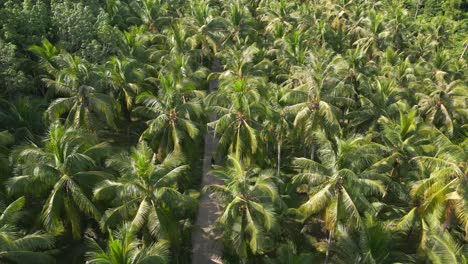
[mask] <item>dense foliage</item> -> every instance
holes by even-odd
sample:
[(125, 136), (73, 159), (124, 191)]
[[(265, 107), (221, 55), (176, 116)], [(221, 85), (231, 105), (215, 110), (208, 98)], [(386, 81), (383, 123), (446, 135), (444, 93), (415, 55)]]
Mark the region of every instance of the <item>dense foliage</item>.
[[(0, 263), (190, 263), (191, 239), (199, 194), (207, 191), (222, 209), (213, 230), (219, 233), (223, 246), (222, 263), (468, 263), (468, 67), (468, 3), (463, 0), (330, 0), (322, 1), (252, 0), (22, 0), (0, 0)], [(219, 140), (212, 173), (223, 183), (201, 186), (204, 136), (213, 132)]]

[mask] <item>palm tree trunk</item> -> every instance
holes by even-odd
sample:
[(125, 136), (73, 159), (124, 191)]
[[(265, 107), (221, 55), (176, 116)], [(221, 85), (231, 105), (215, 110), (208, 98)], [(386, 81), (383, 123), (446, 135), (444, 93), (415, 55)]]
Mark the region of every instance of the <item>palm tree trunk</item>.
[(450, 225), (452, 221), (453, 215), (453, 210), (450, 208), (449, 208), (447, 213), (446, 214), (446, 218), (443, 224), (441, 232), (441, 235), (445, 232)]
[(236, 145), (235, 154), (236, 158), (240, 160), (240, 129), (238, 128), (237, 132), (236, 141)]
[(314, 160), (315, 154), (315, 147), (316, 149), (315, 143), (312, 143), (310, 157), (311, 160)]
[(465, 43), (464, 49), (459, 58), (460, 62), (464, 57), (464, 53), (465, 55), (467, 48), (468, 50), (468, 43)]
[(281, 156), (281, 140), (278, 140), (277, 147), (277, 175), (279, 178), (280, 172)]
[[(315, 154), (315, 150), (316, 146), (314, 140), (312, 143), (310, 157), (311, 160), (314, 160)], [(310, 193), (311, 186), (310, 181), (310, 179), (307, 184), (307, 191), (309, 195)]]
[(329, 229), (329, 236), (327, 242), (327, 248), (326, 253), (325, 264), (328, 264), (329, 260), (329, 256), (330, 248), (333, 234), (331, 229), (330, 231)]
[(416, 19), (418, 15), (420, 6), (422, 4), (422, 0), (417, 0), (416, 5), (416, 9), (415, 16), (414, 18)]

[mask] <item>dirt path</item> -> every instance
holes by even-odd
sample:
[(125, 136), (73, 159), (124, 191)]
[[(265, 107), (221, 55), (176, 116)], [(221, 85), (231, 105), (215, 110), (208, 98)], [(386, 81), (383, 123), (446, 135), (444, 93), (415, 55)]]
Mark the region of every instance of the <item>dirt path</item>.
[[(206, 193), (202, 193), (199, 203), (198, 213), (196, 222), (192, 236), (192, 264), (201, 264), (220, 263), (219, 260), (222, 254), (222, 244), (214, 238), (218, 235), (213, 233), (211, 229), (219, 214), (219, 208), (216, 202)], [(221, 184), (222, 182), (210, 174), (211, 166), (211, 160), (215, 153), (217, 142), (212, 132), (208, 131), (205, 137), (205, 142), (203, 162), (203, 175), (201, 187), (212, 184)], [(217, 80), (212, 80), (210, 83), (210, 92), (217, 89), (218, 84)], [(220, 64), (215, 62), (212, 71), (220, 71), (221, 67)], [(216, 115), (210, 115), (209, 122), (214, 121)]]

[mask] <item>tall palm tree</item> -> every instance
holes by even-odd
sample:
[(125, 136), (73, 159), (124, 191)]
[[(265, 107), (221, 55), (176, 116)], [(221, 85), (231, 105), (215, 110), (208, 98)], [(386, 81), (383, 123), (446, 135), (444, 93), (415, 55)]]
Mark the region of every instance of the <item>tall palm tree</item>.
[(266, 33), (276, 37), (280, 37), (285, 33), (291, 30), (294, 26), (295, 22), (291, 14), (296, 7), (297, 9), (297, 4), (283, 0), (278, 1), (264, 1), (264, 6), (260, 10), (260, 20), (266, 23), (265, 32)]
[(341, 58), (337, 56), (331, 56), (322, 52), (309, 57), (309, 65), (305, 67), (298, 67), (284, 84), (290, 91), (281, 99), (289, 104), (285, 111), (295, 114), (294, 125), (302, 135), (301, 137), (310, 148), (311, 159), (314, 159), (315, 147), (313, 133), (324, 128), (329, 132), (339, 133), (340, 127), (337, 116), (339, 110), (334, 104), (348, 104), (352, 102), (349, 99), (341, 96), (340, 91), (340, 86), (342, 79), (342, 74), (346, 66)]
[(292, 66), (296, 66), (303, 65), (306, 61), (309, 50), (308, 36), (309, 36), (308, 32), (303, 32), (299, 30), (295, 30), (290, 33), (286, 34), (280, 39), (275, 41), (278, 46), (279, 47), (273, 51), (277, 54), (277, 61), (280, 67), (288, 69)]
[(107, 66), (104, 74), (109, 84), (113, 89), (115, 96), (122, 107), (122, 111), (127, 121), (131, 121), (131, 117), (130, 115), (134, 105), (136, 96), (141, 90), (140, 83), (143, 76), (142, 72), (137, 70), (138, 62), (134, 59), (111, 57), (106, 66)]
[[(420, 165), (421, 171), (421, 175), (425, 175), (429, 174), (429, 177), (425, 177), (414, 183), (411, 193), (413, 198), (419, 200), (423, 210), (434, 215), (444, 225), (441, 228), (442, 232), (449, 228), (455, 217), (461, 223), (465, 233), (465, 238), (468, 238), (468, 218), (467, 201), (468, 193), (467, 182), (468, 168), (465, 148), (461, 145), (455, 144), (440, 131), (431, 129), (430, 134), (434, 143), (435, 153), (433, 156), (418, 156), (413, 159)], [(404, 218), (411, 219), (409, 215), (411, 212)]]
[(255, 64), (254, 59), (255, 54), (259, 51), (255, 46), (250, 46), (243, 50), (234, 49), (230, 51), (232, 58), (226, 65), (227, 70), (221, 74), (213, 73), (213, 76), (219, 76), (220, 84), (220, 89), (212, 93), (205, 100), (209, 110), (217, 114), (219, 118), (207, 125), (213, 127), (216, 135), (222, 134), (218, 146), (220, 154), (232, 154), (239, 158), (248, 158), (257, 151), (258, 142), (258, 129), (261, 123), (257, 121), (259, 117), (264, 116), (264, 106), (261, 101), (262, 91), (265, 86), (265, 78), (257, 75), (261, 63)]
[(383, 40), (387, 38), (390, 33), (385, 26), (386, 21), (384, 15), (371, 10), (367, 12), (366, 16), (360, 21), (359, 25), (353, 29), (353, 32), (357, 33), (358, 39), (352, 44), (362, 48), (368, 55), (371, 60), (375, 58), (380, 47), (384, 43)]
[(197, 90), (193, 87), (181, 87), (172, 76), (160, 77), (160, 89), (157, 97), (149, 92), (140, 95), (137, 100), (145, 105), (135, 110), (150, 120), (147, 121), (148, 127), (142, 134), (140, 140), (147, 139), (152, 143), (150, 145), (156, 149), (157, 158), (160, 160), (168, 153), (173, 152), (181, 152), (185, 143), (192, 142), (200, 133), (200, 126), (197, 122), (202, 118), (202, 108), (199, 98), (203, 96), (203, 92)]
[(239, 105), (239, 97), (230, 96), (235, 100), (230, 108), (226, 108), (221, 106), (211, 106), (210, 109), (220, 116), (218, 119), (208, 124), (208, 126), (214, 127), (214, 131), (215, 135), (221, 134), (218, 146), (219, 153), (223, 154), (227, 153), (232, 154), (238, 158), (248, 158), (256, 153), (258, 144), (258, 130), (252, 126), (258, 125), (253, 118), (257, 113), (261, 113), (264, 110), (257, 105), (246, 106), (249, 108), (247, 109), (243, 105)]
[(430, 90), (430, 94), (420, 93), (416, 94), (420, 99), (418, 104), (419, 108), (429, 123), (431, 123), (443, 130), (449, 135), (453, 134), (454, 127), (453, 125), (455, 117), (459, 118), (458, 125), (466, 123), (468, 116), (466, 112), (466, 96), (468, 96), (467, 90), (460, 81), (456, 80), (449, 83), (446, 82), (444, 77), (446, 73), (440, 71), (436, 73), (436, 82), (434, 83), (429, 80), (426, 80), (430, 86), (435, 88)]
[(21, 197), (11, 203), (6, 207), (0, 207), (0, 262), (5, 263), (54, 263), (54, 258), (46, 252), (48, 250), (52, 248), (54, 244), (54, 240), (52, 236), (39, 231), (32, 233), (26, 233), (17, 226), (23, 212), (22, 212), (26, 199)]
[(98, 242), (92, 239), (87, 239), (88, 251), (86, 254), (87, 264), (142, 264), (146, 263), (163, 264), (169, 263), (169, 253), (167, 241), (161, 240), (155, 243), (147, 245), (137, 238), (136, 230), (129, 223), (124, 223), (120, 228), (113, 232), (109, 232), (109, 239), (106, 244), (105, 248), (101, 247)]
[(10, 100), (0, 99), (0, 129), (9, 130), (14, 136), (16, 140), (21, 140), (26, 139), (33, 140), (37, 140), (37, 135), (41, 133), (43, 129), (43, 125), (41, 119), (45, 106), (45, 101), (35, 97), (22, 97), (15, 100)]
[(401, 98), (399, 91), (392, 81), (384, 80), (377, 80), (379, 79), (369, 81), (368, 87), (362, 90), (360, 100), (360, 108), (348, 114), (348, 117), (354, 128), (364, 127), (366, 130), (375, 126), (380, 118), (388, 118), (398, 116), (398, 102)]
[(131, 10), (135, 16), (128, 19), (134, 23), (140, 23), (144, 25), (148, 28), (151, 33), (156, 33), (159, 28), (163, 25), (167, 23), (167, 21), (171, 19), (168, 15), (168, 10), (169, 6), (165, 2), (161, 0), (145, 0), (141, 1), (130, 1), (129, 6)]
[(383, 197), (386, 193), (385, 185), (386, 177), (372, 170), (370, 166), (382, 156), (382, 146), (371, 142), (367, 139), (362, 137), (354, 137), (344, 140), (338, 140), (336, 151), (331, 142), (321, 133), (316, 136), (318, 144), (318, 158), (320, 162), (304, 158), (297, 158), (292, 162), (299, 169), (299, 173), (293, 178), (293, 182), (307, 184), (308, 200), (298, 208), (306, 219), (317, 213), (324, 212), (324, 227), (329, 233), (326, 258), (327, 263), (329, 256), (329, 250), (333, 235), (339, 223), (351, 226), (359, 227), (362, 223), (360, 214), (364, 211), (375, 211), (369, 199), (371, 197)]
[(64, 96), (53, 101), (49, 106), (46, 113), (50, 121), (55, 121), (63, 115), (67, 113), (66, 124), (70, 126), (81, 127), (95, 131), (96, 126), (104, 121), (109, 127), (114, 128), (113, 100), (106, 94), (100, 93), (93, 87), (87, 84), (92, 80), (92, 75), (95, 74), (93, 67), (88, 63), (80, 58), (69, 54), (65, 54), (59, 58), (63, 65), (59, 72), (55, 73), (52, 79), (45, 79), (46, 84), (58, 94)]
[(223, 180), (225, 185), (211, 185), (206, 187), (206, 191), (212, 192), (212, 195), (221, 202), (223, 209), (221, 215), (217, 221), (224, 233), (224, 237), (226, 242), (233, 246), (234, 250), (241, 258), (245, 262), (250, 254), (260, 254), (264, 252), (269, 232), (274, 230), (277, 226), (274, 210), (274, 203), (278, 202), (279, 197), (278, 192), (273, 179), (273, 171), (262, 171), (258, 168), (247, 168), (241, 163), (240, 159), (234, 156), (228, 156), (228, 164), (226, 167), (214, 166), (213, 175)]
[(450, 233), (446, 232), (442, 234), (437, 234), (437, 228), (431, 235), (428, 239), (428, 244), (432, 245), (426, 252), (427, 257), (428, 257), (427, 261), (436, 264), (451, 263), (464, 264), (468, 263), (468, 249), (466, 244), (460, 243)]
[(411, 258), (403, 253), (399, 252), (396, 241), (392, 235), (392, 231), (385, 227), (385, 223), (367, 213), (364, 218), (362, 228), (354, 232), (341, 225), (338, 226), (337, 231), (337, 242), (330, 248), (333, 255), (331, 258), (333, 263), (394, 263), (400, 261), (406, 263), (412, 263)]
[(256, 32), (255, 29), (255, 20), (252, 15), (248, 7), (240, 0), (233, 0), (235, 1), (224, 2), (223, 11), (221, 15), (226, 20), (227, 28), (225, 32), (224, 37), (223, 45), (226, 43), (231, 43), (237, 45), (243, 43), (245, 39), (255, 39)]
[(282, 148), (289, 136), (288, 132), (291, 128), (291, 125), (285, 110), (286, 106), (284, 102), (281, 101), (281, 99), (284, 94), (285, 90), (279, 87), (275, 87), (275, 92), (270, 95), (269, 99), (270, 103), (267, 107), (267, 118), (264, 123), (264, 129), (262, 132), (266, 138), (267, 138), (272, 142), (276, 142), (277, 160), (276, 158), (277, 173), (278, 177), (280, 174), (281, 164)]
[(172, 155), (168, 156), (160, 163), (155, 163), (153, 159), (153, 152), (145, 142), (140, 142), (136, 147), (132, 148), (131, 152), (118, 154), (107, 161), (108, 167), (116, 170), (121, 176), (115, 180), (106, 180), (100, 183), (94, 191), (95, 197), (99, 199), (111, 199), (116, 206), (107, 210), (103, 216), (101, 223), (102, 227), (115, 226), (123, 220), (132, 220), (131, 224), (136, 231), (142, 230), (156, 238), (160, 237), (169, 241), (172, 245), (177, 247), (181, 242), (181, 226), (178, 222), (186, 218), (186, 211), (190, 210), (192, 202), (190, 198), (179, 191), (177, 187), (177, 181), (188, 171), (189, 165), (183, 165), (181, 156)]
[(217, 8), (210, 4), (209, 1), (203, 0), (190, 1), (190, 10), (189, 8), (190, 15), (183, 18), (183, 22), (192, 36), (187, 39), (191, 45), (192, 49), (196, 48), (200, 46), (203, 56), (209, 58), (217, 53), (221, 43), (221, 32), (226, 26), (226, 21), (224, 18), (217, 16)]
[(99, 143), (91, 136), (82, 131), (64, 127), (58, 124), (53, 124), (49, 129), (48, 134), (43, 147), (33, 144), (28, 145), (19, 150), (16, 168), (17, 176), (11, 178), (6, 182), (9, 193), (21, 193), (37, 199), (47, 198), (42, 201), (43, 205), (41, 216), (42, 223), (46, 229), (53, 234), (58, 234), (64, 231), (70, 231), (74, 239), (80, 238), (82, 234), (82, 219), (84, 215), (92, 217), (96, 220), (100, 220), (100, 213), (88, 197), (94, 185), (100, 181), (112, 175), (99, 170), (99, 160), (107, 153), (108, 145), (104, 143)]

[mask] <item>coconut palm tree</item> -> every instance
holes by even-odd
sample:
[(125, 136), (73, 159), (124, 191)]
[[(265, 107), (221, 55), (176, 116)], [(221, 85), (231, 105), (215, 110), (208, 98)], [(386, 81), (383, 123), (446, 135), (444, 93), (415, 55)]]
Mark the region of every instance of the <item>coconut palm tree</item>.
[(261, 21), (266, 23), (265, 33), (270, 34), (274, 37), (282, 37), (284, 33), (290, 31), (294, 26), (296, 24), (294, 18), (290, 15), (297, 7), (296, 3), (290, 2), (283, 0), (278, 1), (264, 1), (263, 5), (260, 9), (260, 17)]
[(279, 48), (273, 50), (276, 54), (277, 58), (278, 66), (287, 70), (292, 66), (298, 66), (302, 65), (306, 62), (309, 44), (308, 42), (309, 32), (303, 32), (299, 30), (295, 30), (285, 35), (280, 39), (275, 41)]
[[(22, 193), (40, 200), (43, 204), (42, 208), (41, 219), (45, 229), (55, 235), (64, 232), (71, 232), (73, 239), (79, 239), (82, 234), (82, 221), (85, 215), (100, 220), (100, 213), (89, 197), (92, 187), (101, 180), (111, 177), (108, 173), (99, 170), (99, 161), (107, 152), (109, 146), (105, 143), (100, 143), (91, 136), (83, 131), (64, 127), (58, 124), (53, 124), (49, 129), (47, 137), (42, 147), (35, 144), (31, 144), (19, 149), (16, 161), (16, 169), (17, 176), (8, 179), (7, 184), (8, 191), (13, 194)], [(43, 202), (42, 198), (46, 198)]]
[(220, 15), (225, 19), (227, 26), (226, 31), (224, 35), (224, 39), (223, 44), (227, 43), (238, 44), (242, 44), (245, 39), (255, 39), (256, 32), (255, 29), (255, 20), (252, 15), (248, 7), (240, 0), (233, 0), (235, 1), (224, 2), (223, 11)]
[[(219, 90), (215, 91), (208, 96), (205, 101), (208, 106), (208, 110), (212, 111), (218, 115), (218, 119), (207, 125), (214, 128), (215, 135), (222, 134), (218, 146), (219, 154), (232, 154), (239, 158), (249, 158), (256, 153), (258, 144), (258, 129), (261, 123), (257, 121), (260, 116), (264, 116), (264, 106), (260, 100), (263, 88), (265, 87), (265, 78), (262, 76), (257, 76), (259, 64), (253, 64), (254, 56), (259, 50), (254, 46), (250, 46), (242, 51), (235, 49), (230, 51), (233, 59), (228, 61), (226, 65), (227, 70), (220, 74), (214, 72), (213, 76), (219, 76), (220, 84)], [(251, 151), (244, 151), (247, 149)]]
[(429, 80), (425, 81), (434, 89), (431, 89), (429, 94), (419, 93), (417, 95), (420, 99), (418, 105), (420, 110), (430, 124), (431, 123), (443, 130), (449, 135), (453, 135), (454, 125), (454, 119), (458, 118), (459, 125), (466, 123), (467, 117), (466, 110), (466, 102), (467, 90), (460, 81), (456, 80), (449, 83), (446, 82), (444, 77), (447, 73), (440, 71), (436, 73), (436, 82), (434, 83)]
[(468, 167), (466, 163), (466, 153), (464, 145), (455, 144), (441, 132), (437, 130), (430, 131), (432, 137), (435, 155), (431, 156), (418, 156), (413, 159), (420, 165), (421, 171), (421, 175), (430, 175), (421, 179), (414, 184), (411, 193), (412, 197), (419, 200), (423, 209), (435, 215), (442, 224), (443, 222), (442, 232), (449, 228), (455, 217), (461, 223), (465, 233), (465, 238), (468, 238), (468, 221), (467, 198), (468, 192), (467, 183)]
[(439, 264), (448, 263), (452, 263), (463, 264), (468, 263), (468, 250), (465, 244), (459, 243), (453, 236), (446, 232), (442, 234), (437, 234), (436, 230), (429, 238), (428, 244), (432, 247), (426, 251), (427, 256), (430, 263)]
[(290, 105), (285, 109), (287, 112), (295, 114), (294, 125), (297, 129), (298, 133), (302, 134), (300, 138), (311, 148), (310, 153), (311, 159), (314, 159), (316, 145), (314, 144), (313, 133), (326, 127), (326, 131), (336, 133), (340, 133), (340, 127), (337, 116), (338, 112), (338, 108), (334, 105), (338, 103), (347, 104), (351, 103), (349, 99), (341, 96), (340, 91), (341, 75), (346, 66), (340, 57), (327, 54), (321, 54), (311, 55), (308, 63), (311, 65), (304, 67), (298, 67), (293, 70), (294, 72), (284, 84), (290, 90), (282, 99)]
[(267, 107), (267, 118), (264, 123), (263, 137), (265, 137), (271, 141), (269, 142), (276, 142), (277, 159), (276, 160), (277, 172), (277, 176), (281, 175), (280, 174), (281, 165), (282, 147), (288, 138), (291, 125), (285, 110), (286, 106), (281, 100), (284, 94), (285, 90), (275, 86), (275, 92), (269, 98), (270, 103)]
[(38, 135), (44, 130), (41, 120), (42, 114), (46, 105), (45, 101), (36, 97), (23, 97), (12, 100), (0, 99), (0, 129), (10, 130), (16, 140), (21, 141), (25, 139), (36, 140)]
[(192, 49), (200, 48), (204, 57), (210, 57), (216, 54), (220, 47), (222, 34), (221, 32), (226, 26), (226, 20), (218, 15), (218, 8), (210, 4), (209, 1), (203, 0), (190, 1), (189, 15), (183, 18), (184, 25), (192, 35), (188, 40), (191, 45)]
[(163, 240), (147, 245), (137, 238), (137, 234), (132, 225), (124, 223), (118, 230), (109, 232), (109, 239), (106, 244), (105, 248), (101, 247), (97, 241), (89, 238), (87, 239), (88, 251), (86, 254), (87, 264), (142, 264), (146, 263), (165, 264), (169, 263), (169, 253), (167, 241)]
[(127, 19), (134, 23), (140, 23), (146, 26), (151, 33), (156, 33), (161, 26), (165, 24), (172, 19), (168, 15), (168, 5), (164, 1), (160, 0), (145, 0), (141, 1), (131, 1), (129, 4), (130, 10), (136, 15), (131, 17)]
[(200, 103), (200, 99), (204, 92), (196, 90), (194, 86), (181, 86), (172, 76), (160, 77), (160, 89), (157, 97), (149, 92), (143, 93), (138, 97), (137, 101), (145, 105), (134, 110), (149, 119), (147, 122), (148, 128), (141, 134), (140, 141), (144, 139), (148, 139), (152, 147), (156, 150), (157, 157), (160, 161), (166, 155), (171, 152), (181, 152), (183, 149), (183, 145), (192, 142), (200, 133), (200, 126), (197, 122), (202, 118), (202, 107)]
[(338, 243), (333, 244), (331, 248), (332, 258), (331, 256), (332, 263), (393, 263), (396, 261), (400, 261), (406, 263), (412, 263), (412, 258), (404, 254), (397, 248), (398, 244), (392, 234), (392, 231), (387, 228), (383, 222), (367, 213), (363, 219), (363, 223), (362, 228), (353, 232), (342, 225), (338, 225), (336, 238)]
[(46, 110), (46, 114), (49, 118), (50, 122), (53, 122), (61, 118), (62, 114), (67, 114), (65, 122), (66, 125), (78, 128), (85, 128), (92, 131), (96, 131), (102, 119), (110, 128), (115, 128), (113, 109), (113, 101), (108, 95), (96, 92), (96, 89), (90, 86), (85, 85), (81, 85), (71, 97), (59, 98), (50, 104), (48, 109)]
[(392, 180), (386, 182), (388, 195), (385, 200), (386, 204), (400, 205), (405, 203), (410, 200), (409, 187), (401, 183), (417, 180), (419, 172), (415, 163), (412, 159), (418, 155), (418, 146), (425, 143), (423, 134), (419, 134), (421, 130), (421, 125), (414, 109), (407, 110), (403, 105), (400, 110), (400, 115), (399, 122), (382, 117), (379, 121), (382, 127), (380, 132), (382, 143), (385, 145), (387, 154), (380, 160), (374, 163), (372, 167), (381, 172), (387, 172)]
[(22, 210), (26, 201), (25, 197), (20, 197), (5, 207), (0, 207), (0, 261), (3, 263), (54, 263), (55, 261), (53, 257), (46, 252), (54, 246), (54, 238), (50, 235), (40, 231), (38, 231), (31, 233), (26, 232), (18, 227), (18, 223), (22, 216), (23, 211)]
[(225, 242), (231, 245), (236, 254), (238, 254), (244, 263), (248, 256), (252, 254), (259, 254), (263, 253), (269, 239), (269, 233), (277, 228), (274, 208), (274, 204), (279, 201), (278, 192), (273, 179), (274, 171), (262, 171), (258, 168), (248, 168), (243, 165), (239, 158), (229, 155), (227, 167), (214, 166), (213, 175), (224, 181), (224, 185), (211, 185), (206, 187), (206, 191), (211, 192), (214, 197), (219, 200), (223, 208), (221, 215), (217, 221), (224, 233)]
[(394, 83), (388, 80), (380, 80), (369, 80), (368, 87), (362, 90), (359, 104), (361, 107), (348, 114), (353, 127), (356, 128), (363, 126), (366, 130), (375, 126), (379, 118), (387, 118), (395, 116), (398, 116), (398, 106), (397, 104), (401, 98), (400, 93)]
[(59, 72), (55, 73), (52, 79), (45, 79), (47, 86), (53, 89), (54, 93), (64, 96), (53, 101), (47, 109), (46, 114), (52, 123), (66, 113), (67, 117), (65, 123), (69, 126), (73, 126), (79, 128), (85, 128), (91, 130), (96, 130), (97, 125), (104, 121), (107, 126), (114, 128), (113, 100), (106, 94), (100, 93), (93, 87), (87, 84), (93, 79), (91, 75), (95, 74), (94, 70), (89, 63), (76, 56), (66, 54), (59, 57), (63, 67)]
[(233, 100), (235, 100), (230, 108), (219, 106), (211, 106), (210, 109), (220, 116), (217, 120), (209, 123), (208, 125), (214, 128), (215, 135), (221, 135), (218, 146), (218, 153), (222, 155), (227, 153), (232, 154), (238, 158), (250, 159), (251, 156), (256, 153), (258, 144), (258, 130), (253, 126), (258, 125), (253, 118), (257, 113), (261, 113), (263, 109), (254, 104), (250, 106), (239, 105), (239, 103), (244, 103), (234, 94), (230, 96)]
[(107, 79), (109, 84), (112, 88), (117, 100), (121, 104), (122, 111), (127, 121), (131, 121), (131, 114), (135, 101), (136, 95), (140, 93), (141, 89), (140, 85), (143, 73), (137, 69), (138, 63), (135, 59), (112, 57), (107, 63), (104, 75)]
[(387, 29), (385, 25), (386, 21), (384, 15), (371, 10), (367, 13), (365, 18), (361, 20), (360, 25), (354, 28), (353, 31), (357, 33), (358, 39), (352, 44), (362, 48), (368, 55), (370, 60), (373, 60), (382, 44), (384, 43), (383, 40), (387, 38), (390, 33)]
[(182, 163), (183, 159), (175, 154), (167, 156), (161, 163), (155, 163), (152, 151), (145, 142), (140, 142), (136, 147), (132, 148), (130, 153), (121, 153), (111, 158), (107, 162), (108, 167), (117, 171), (121, 177), (115, 180), (106, 180), (100, 183), (94, 191), (95, 197), (99, 199), (110, 199), (115, 206), (108, 209), (102, 217), (101, 225), (104, 229), (118, 225), (121, 221), (130, 220), (135, 231), (141, 230), (155, 238), (167, 239), (174, 246), (179, 246), (181, 241), (181, 226), (178, 222), (186, 218), (187, 212), (192, 207), (193, 203), (189, 197), (181, 193), (177, 187), (177, 181), (188, 171), (189, 166)]
[(292, 162), (300, 172), (293, 178), (293, 182), (307, 184), (308, 200), (298, 208), (305, 220), (316, 213), (324, 212), (324, 227), (329, 233), (326, 258), (327, 263), (329, 256), (329, 250), (333, 235), (339, 223), (357, 227), (362, 225), (361, 215), (362, 211), (375, 211), (369, 197), (383, 197), (386, 193), (385, 185), (386, 177), (372, 170), (370, 166), (382, 156), (382, 146), (371, 142), (367, 138), (356, 136), (345, 140), (339, 139), (335, 150), (332, 144), (323, 133), (317, 133), (316, 137), (318, 144), (318, 158), (320, 162), (304, 158), (297, 158)]

